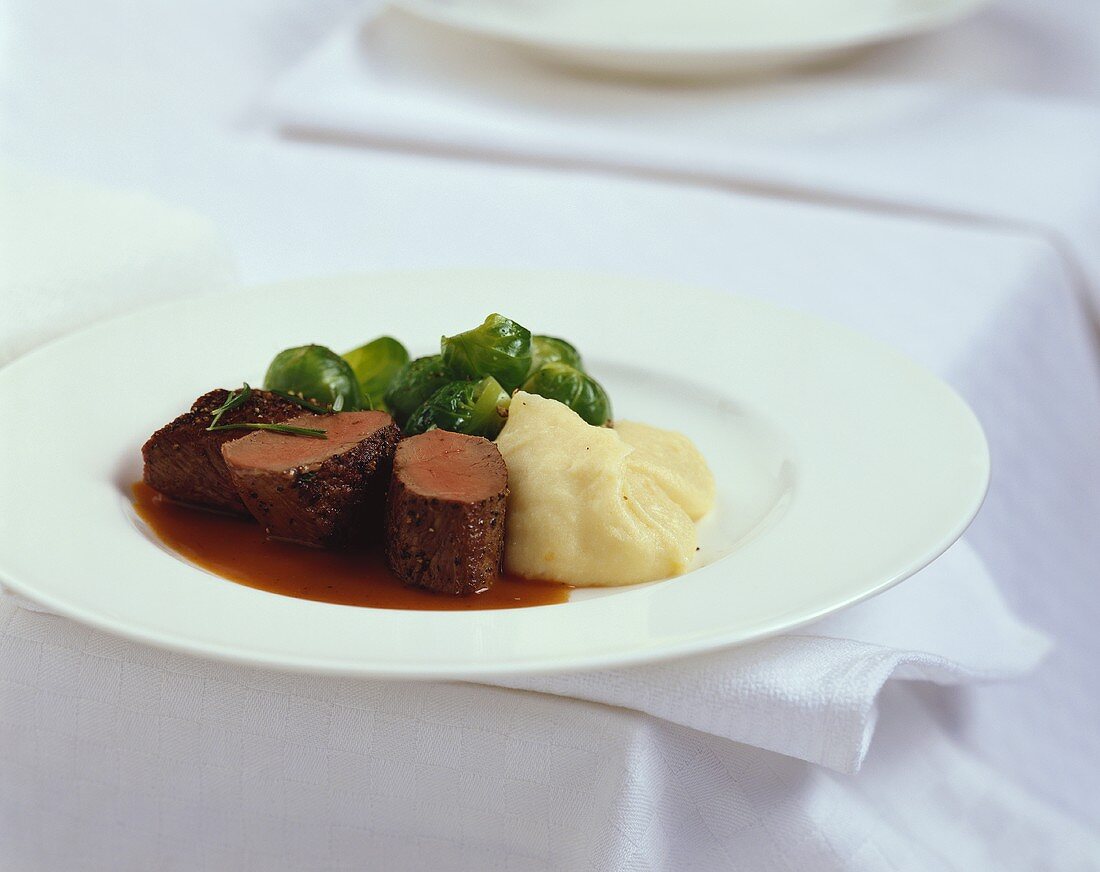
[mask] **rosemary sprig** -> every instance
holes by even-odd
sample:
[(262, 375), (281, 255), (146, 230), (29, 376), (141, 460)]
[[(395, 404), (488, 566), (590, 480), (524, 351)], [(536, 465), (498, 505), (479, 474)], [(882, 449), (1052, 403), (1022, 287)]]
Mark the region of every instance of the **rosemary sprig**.
[[(300, 396), (287, 392), (275, 389), (267, 389), (272, 393), (282, 398), (294, 403), (302, 408), (315, 413), (326, 414), (336, 410), (335, 405), (331, 408), (327, 406), (319, 405), (311, 402)], [(337, 398), (342, 400), (342, 395)]]
[(232, 391), (223, 405), (213, 410), (211, 424), (207, 429), (212, 430), (216, 429), (219, 421), (224, 413), (238, 407), (247, 401), (251, 395), (251, 389), (247, 382), (244, 382), (241, 391)]
[[(283, 424), (255, 423), (238, 423), (222, 425), (218, 422), (225, 413), (242, 405), (251, 397), (252, 390), (246, 381), (240, 390), (231, 392), (224, 404), (213, 411), (211, 421), (206, 431), (222, 431), (238, 429), (263, 430), (291, 435), (302, 436), (313, 438), (327, 439), (327, 434), (325, 430), (299, 427)], [(292, 395), (284, 395), (288, 399), (293, 400), (304, 407), (328, 412)]]
[(327, 439), (327, 434), (325, 430), (299, 427), (284, 424), (264, 423), (238, 423), (225, 425), (210, 426), (206, 430), (215, 431), (220, 431), (238, 429), (263, 430), (291, 435), (303, 436), (323, 439)]

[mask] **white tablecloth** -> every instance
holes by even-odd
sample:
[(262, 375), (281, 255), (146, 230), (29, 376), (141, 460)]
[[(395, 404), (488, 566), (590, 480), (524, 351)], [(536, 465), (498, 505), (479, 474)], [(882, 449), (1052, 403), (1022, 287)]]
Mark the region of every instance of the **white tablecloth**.
[(1096, 837), (1054, 812), (979, 758), (961, 751), (914, 689), (893, 687), (883, 701), (883, 725), (863, 771), (855, 778), (620, 708), (480, 686), (396, 684), (280, 675), (160, 654), (0, 600), (5, 679), (0, 806), (5, 867), (20, 870), (323, 870), (394, 869), (585, 870), (776, 869), (852, 870), (1095, 869), (1100, 858)]
[[(114, 42), (108, 17), (84, 22), (74, 61), (83, 111), (94, 102), (125, 129), (56, 114), (63, 73), (53, 69), (39, 83), (6, 81), (8, 154), (48, 168), (149, 191), (215, 219), (248, 281), (361, 268), (455, 264), (581, 267), (664, 276), (757, 295), (842, 320), (892, 343), (955, 383), (975, 406), (990, 435), (997, 469), (988, 504), (968, 539), (1017, 613), (1052, 636), (1057, 646), (1039, 671), (1021, 682), (941, 689), (891, 682), (853, 733), (869, 738), (882, 712), (863, 770), (851, 776), (765, 750), (769, 737), (738, 733), (755, 698), (717, 687), (712, 720), (685, 723), (663, 692), (653, 693), (646, 715), (620, 705), (639, 698), (628, 671), (597, 687), (557, 678), (535, 693), (468, 685), (419, 685), (313, 679), (232, 668), (153, 651), (0, 600), (0, 855), (13, 869), (338, 869), (349, 868), (630, 869), (991, 869), (1100, 868), (1095, 780), (1099, 699), (1096, 589), (1100, 398), (1095, 347), (1068, 263), (1037, 234), (957, 226), (594, 175), (267, 142), (121, 114), (108, 107), (126, 76), (93, 63)], [(958, 591), (931, 590), (916, 628), (944, 630), (944, 638), (1011, 639), (1012, 615), (959, 606)], [(897, 616), (928, 591), (919, 578), (840, 618), (849, 639), (862, 619), (865, 644), (878, 632), (896, 647)], [(188, 26), (128, 33), (123, 61), (148, 71), (159, 39), (203, 49), (221, 78), (231, 64), (194, 21)], [(821, 764), (851, 770), (860, 758), (832, 758), (810, 728), (777, 745)], [(170, 108), (194, 122), (200, 99), (171, 60)], [(230, 27), (226, 15), (207, 23), (220, 40), (263, 18), (257, 2)], [(948, 674), (881, 667), (882, 677), (947, 679)], [(136, 89), (153, 112), (154, 81)], [(583, 694), (607, 706), (552, 694)], [(301, 30), (286, 16), (275, 29)]]
[[(202, 856), (210, 868), (300, 868), (305, 847), (321, 869), (385, 855), (396, 868), (418, 868), (439, 849), (460, 869), (476, 863), (524, 868), (628, 868), (634, 850), (653, 868), (672, 868), (667, 851), (694, 856), (768, 856), (826, 868), (925, 868), (926, 839), (867, 806), (867, 772), (852, 783), (731, 740), (754, 742), (849, 772), (859, 763), (879, 711), (867, 689), (891, 676), (952, 681), (950, 665), (898, 671), (892, 654), (910, 633), (909, 650), (983, 652), (1004, 672), (1027, 646), (1010, 618), (961, 599), (983, 575), (976, 567), (938, 581), (934, 571), (807, 632), (886, 646), (855, 683), (819, 676), (838, 690), (825, 706), (813, 693), (816, 648), (799, 649), (798, 637), (764, 644), (785, 668), (773, 673), (792, 705), (770, 733), (751, 729), (770, 694), (764, 653), (737, 652), (760, 686), (747, 686), (734, 666), (701, 710), (678, 706), (676, 672), (625, 670), (594, 686), (582, 676), (546, 680), (541, 690), (605, 700), (611, 708), (564, 698), (469, 686), (388, 684), (290, 677), (194, 661), (105, 637), (55, 617), (5, 606), (2, 762), (9, 841), (31, 868), (49, 868), (65, 856), (121, 856), (131, 867), (189, 868)], [(1079, 501), (1091, 486), (1077, 469), (1028, 450), (1034, 424), (1028, 404), (1043, 403), (1051, 436), (1067, 443), (1059, 409), (1081, 421), (1097, 415), (1096, 378), (1082, 315), (1054, 251), (1024, 237), (701, 192), (512, 169), (477, 168), (219, 139), (194, 155), (210, 166), (201, 194), (185, 172), (144, 177), (131, 166), (130, 181), (224, 217), (232, 248), (252, 255), (242, 271), (251, 278), (422, 262), (494, 262), (652, 272), (741, 290), (845, 320), (896, 345), (954, 381), (975, 401), (991, 435), (999, 470), (989, 501), (991, 556), (1016, 539), (1021, 548), (996, 579), (1009, 597), (1027, 596), (1035, 565), (1064, 598), (1081, 589), (1084, 568), (1066, 574), (1061, 554), (1030, 534), (1021, 502), (1043, 516), (1068, 492)], [(891, 751), (915, 764), (932, 744), (954, 766), (931, 771), (904, 814), (932, 815), (927, 793), (949, 791), (959, 804), (982, 803), (996, 822), (1032, 820), (1036, 855), (1013, 850), (995, 862), (1002, 868), (1039, 868), (1036, 858), (1067, 850), (1087, 869), (1092, 839), (1042, 803), (1057, 799), (1081, 816), (1089, 812), (1088, 771), (1054, 784), (1047, 773), (1063, 766), (1067, 741), (1088, 756), (1095, 713), (1088, 640), (1077, 639), (1032, 680), (932, 697), (923, 704), (932, 712)], [(689, 815), (735, 796), (761, 820), (752, 826), (736, 815), (712, 832)], [(988, 834), (962, 819), (940, 838), (962, 853), (998, 849)], [(592, 241), (585, 219), (597, 205), (616, 216), (616, 245)], [(1087, 612), (1045, 611), (1056, 638), (1088, 623)], [(472, 809), (462, 823), (422, 805), (437, 794)], [(688, 768), (643, 762), (698, 753), (720, 762)], [(400, 241), (400, 253), (361, 250), (360, 240), (373, 235)], [(503, 842), (494, 798), (504, 796), (516, 818)], [(562, 764), (566, 734), (587, 750), (583, 763)], [(777, 784), (741, 781), (760, 766), (785, 773)], [(1067, 723), (1048, 714), (1072, 699), (1086, 707)], [(673, 235), (657, 220), (671, 210), (686, 217)], [(1068, 536), (1074, 554), (1087, 559), (1092, 541)], [(1044, 369), (1021, 354), (1034, 345), (1050, 360)], [(582, 824), (573, 795), (599, 811)], [(288, 847), (274, 832), (298, 833), (302, 849)], [(1021, 496), (1011, 482), (1050, 481)], [(791, 675), (807, 681), (800, 712)], [(526, 193), (522, 227), (511, 191)], [(970, 682), (979, 674), (972, 659), (958, 675)], [(484, 194), (493, 183), (505, 191), (494, 204)], [(339, 225), (328, 219), (334, 202), (343, 203)], [(519, 820), (545, 821), (547, 830), (520, 827)], [(809, 779), (809, 795), (792, 787)]]
[[(394, 11), (343, 27), (282, 78), (265, 101), (270, 121), (293, 135), (331, 138), (343, 142), (448, 151), (673, 179), (687, 183), (737, 187), (767, 194), (843, 202), (853, 208), (899, 210), (943, 219), (985, 222), (1043, 233), (1083, 271), (1100, 302), (1100, 149), (1100, 109), (1063, 100), (1038, 100), (993, 87), (975, 87), (984, 77), (979, 69), (965, 87), (943, 75), (936, 57), (874, 74), (856, 64), (823, 76), (802, 75), (749, 87), (740, 82), (701, 85), (691, 89), (597, 79), (569, 74), (531, 61), (510, 49), (461, 37)], [(1082, 10), (1082, 24), (1100, 26), (1100, 9)], [(978, 45), (976, 57), (985, 59), (990, 47)]]

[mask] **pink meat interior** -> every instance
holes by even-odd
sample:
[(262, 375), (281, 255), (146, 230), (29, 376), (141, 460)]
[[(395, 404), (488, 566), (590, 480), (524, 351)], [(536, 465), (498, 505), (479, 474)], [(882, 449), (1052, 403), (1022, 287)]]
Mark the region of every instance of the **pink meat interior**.
[(237, 469), (271, 470), (276, 471), (317, 464), (335, 455), (343, 453), (370, 436), (379, 429), (392, 423), (390, 416), (378, 411), (344, 412), (331, 415), (318, 416), (307, 414), (282, 422), (289, 426), (325, 430), (327, 439), (291, 435), (268, 431), (257, 431), (225, 445), (222, 450), (226, 462)]
[(422, 496), (469, 502), (481, 501), (502, 493), (507, 484), (507, 469), (501, 456), (495, 445), (487, 439), (439, 430), (434, 430), (402, 440), (398, 445), (395, 457), (395, 471), (407, 487)]

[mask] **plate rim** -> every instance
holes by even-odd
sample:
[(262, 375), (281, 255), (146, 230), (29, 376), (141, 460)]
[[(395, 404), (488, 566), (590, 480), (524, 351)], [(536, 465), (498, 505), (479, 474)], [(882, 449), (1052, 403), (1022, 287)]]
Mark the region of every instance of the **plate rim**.
[(930, 32), (954, 23), (992, 4), (996, 0), (953, 0), (950, 4), (923, 14), (906, 16), (893, 25), (865, 26), (787, 41), (770, 39), (674, 45), (614, 43), (601, 40), (541, 38), (532, 32), (516, 29), (448, 11), (432, 0), (386, 0), (388, 6), (422, 21), (500, 43), (560, 56), (585, 57), (588, 64), (599, 66), (597, 55), (603, 54), (618, 60), (609, 62), (609, 68), (619, 68), (624, 58), (644, 63), (646, 58), (659, 59), (658, 63), (674, 63), (680, 60), (709, 61), (716, 64), (729, 61), (764, 62), (771, 56), (785, 57), (812, 56), (863, 47)]

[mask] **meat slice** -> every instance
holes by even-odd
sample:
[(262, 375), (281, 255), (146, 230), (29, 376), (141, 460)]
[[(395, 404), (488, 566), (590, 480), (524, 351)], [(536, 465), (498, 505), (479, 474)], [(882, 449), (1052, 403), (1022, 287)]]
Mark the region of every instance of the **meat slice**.
[(405, 582), (450, 595), (470, 594), (488, 587), (500, 572), (503, 558), (507, 468), (495, 444), (487, 439), (440, 430), (434, 430), (404, 439), (397, 447), (388, 497), (386, 520), (386, 551), (389, 567)]
[[(145, 483), (171, 499), (221, 511), (247, 515), (247, 510), (230, 479), (221, 452), (222, 444), (242, 437), (244, 430), (207, 431), (214, 411), (227, 401), (230, 391), (216, 389), (198, 398), (189, 410), (154, 433), (142, 448)], [(220, 420), (221, 424), (252, 422), (279, 423), (302, 415), (301, 407), (270, 392), (253, 389), (248, 401), (224, 414)]]
[(318, 547), (341, 547), (359, 530), (365, 534), (373, 511), (375, 529), (380, 528), (387, 482), (391, 471), (393, 454), (402, 433), (389, 415), (375, 410), (318, 416), (306, 415), (285, 421), (287, 425), (325, 430), (325, 440), (261, 430), (223, 445), (222, 454), (240, 498), (270, 536)]

